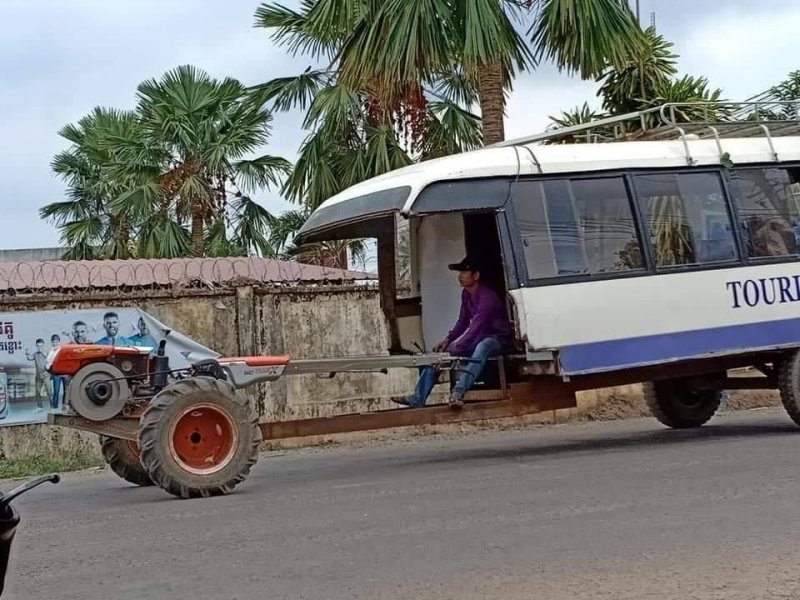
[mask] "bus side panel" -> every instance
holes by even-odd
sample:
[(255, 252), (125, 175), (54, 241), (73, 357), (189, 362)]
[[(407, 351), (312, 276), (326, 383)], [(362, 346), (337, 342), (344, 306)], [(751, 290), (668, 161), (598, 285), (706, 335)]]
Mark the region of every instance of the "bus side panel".
[(795, 262), (590, 282), (527, 288), (511, 292), (518, 304), (524, 307), (521, 332), (531, 351), (554, 350), (558, 353), (561, 372), (565, 374), (582, 374), (721, 355), (800, 346), (800, 263)]

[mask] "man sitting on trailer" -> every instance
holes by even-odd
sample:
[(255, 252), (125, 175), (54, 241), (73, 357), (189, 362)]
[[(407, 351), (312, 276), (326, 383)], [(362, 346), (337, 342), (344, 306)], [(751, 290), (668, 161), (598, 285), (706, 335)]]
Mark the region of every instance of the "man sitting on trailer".
[[(460, 368), (461, 374), (449, 397), (449, 405), (458, 408), (463, 407), (464, 397), (483, 371), (489, 358), (500, 355), (510, 350), (513, 344), (513, 329), (508, 317), (505, 305), (496, 292), (480, 281), (480, 271), (477, 263), (469, 256), (460, 262), (448, 265), (449, 269), (458, 272), (458, 281), (462, 288), (460, 315), (456, 323), (445, 339), (434, 347), (434, 352), (446, 352), (454, 356), (467, 357)], [(411, 407), (423, 407), (439, 378), (435, 367), (427, 366), (420, 369), (420, 377), (414, 395), (391, 399), (396, 403)]]

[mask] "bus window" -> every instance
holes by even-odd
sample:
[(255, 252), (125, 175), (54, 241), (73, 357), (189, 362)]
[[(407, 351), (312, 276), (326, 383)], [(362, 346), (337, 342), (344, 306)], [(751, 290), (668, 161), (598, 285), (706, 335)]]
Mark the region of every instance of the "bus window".
[(635, 176), (635, 181), (646, 230), (649, 235), (657, 267), (710, 263), (737, 259), (738, 255), (733, 235), (732, 224), (720, 178), (716, 173), (661, 173)]
[(798, 254), (798, 237), (800, 237), (800, 168), (787, 169), (781, 168), (768, 168), (764, 169), (745, 169), (731, 171), (731, 184), (733, 196), (741, 218), (743, 234), (746, 243), (748, 254), (751, 258), (794, 255)]
[(642, 255), (627, 189), (622, 178), (611, 178), (575, 180), (571, 182), (573, 195), (580, 214), (583, 231), (585, 252), (591, 273), (600, 273), (623, 270), (640, 269), (644, 267)]
[(617, 272), (643, 268), (642, 255), (626, 186), (622, 177), (565, 180), (526, 181), (516, 184), (513, 193), (516, 217), (521, 235), (529, 277), (534, 280), (558, 276), (590, 275)]

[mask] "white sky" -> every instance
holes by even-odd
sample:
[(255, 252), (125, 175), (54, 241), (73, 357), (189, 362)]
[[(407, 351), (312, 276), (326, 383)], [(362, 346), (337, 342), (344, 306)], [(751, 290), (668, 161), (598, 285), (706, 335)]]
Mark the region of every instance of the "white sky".
[[(137, 84), (181, 64), (191, 63), (218, 77), (230, 75), (249, 85), (302, 71), (310, 62), (272, 46), (266, 31), (251, 27), (258, 0), (0, 0), (0, 182), (3, 192), (0, 202), (5, 228), (0, 248), (50, 247), (58, 244), (57, 230), (37, 217), (40, 206), (62, 199), (64, 187), (50, 172), (50, 159), (65, 146), (57, 130), (89, 112), (95, 105), (132, 107)], [(800, 68), (798, 33), (800, 26), (800, 2), (790, 0), (640, 0), (643, 20), (656, 10), (658, 30), (675, 43), (683, 73), (706, 76), (732, 100), (744, 100), (786, 77), (789, 72)], [(507, 137), (516, 137), (544, 129), (550, 116), (586, 100), (596, 105), (593, 84), (569, 79), (546, 66), (517, 80), (508, 108)], [(276, 115), (272, 142), (266, 151), (293, 160), (305, 133), (301, 129), (301, 113)], [(276, 213), (289, 206), (274, 192), (266, 192), (256, 198)], [(299, 0), (282, 0), (286, 6), (296, 6)]]

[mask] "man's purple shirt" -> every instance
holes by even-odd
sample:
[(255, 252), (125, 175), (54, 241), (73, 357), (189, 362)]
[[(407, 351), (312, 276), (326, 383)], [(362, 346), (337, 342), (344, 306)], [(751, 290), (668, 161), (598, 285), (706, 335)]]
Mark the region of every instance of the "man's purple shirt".
[(508, 318), (505, 305), (494, 291), (487, 287), (479, 285), (473, 294), (464, 289), (462, 293), (459, 318), (447, 337), (450, 341), (447, 350), (450, 354), (461, 356), (467, 356), (471, 355), (478, 343), (488, 337), (496, 337), (505, 350), (510, 347), (513, 339), (513, 331), (512, 326)]

